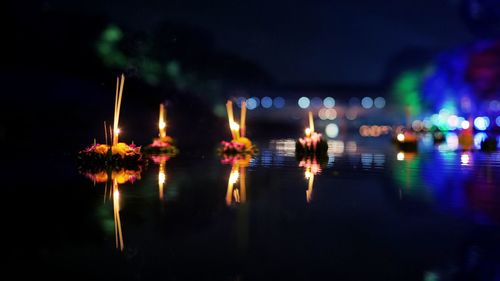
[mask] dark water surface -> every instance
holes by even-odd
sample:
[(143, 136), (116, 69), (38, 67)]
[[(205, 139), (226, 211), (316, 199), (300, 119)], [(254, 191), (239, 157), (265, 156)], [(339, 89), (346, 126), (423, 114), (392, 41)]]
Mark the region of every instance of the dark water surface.
[(358, 140), (330, 141), (329, 158), (319, 165), (320, 170), (310, 179), (317, 166), (307, 171), (307, 162), (301, 163), (295, 157), (293, 139), (257, 140), (261, 152), (246, 165), (235, 167), (232, 178), (234, 185), (228, 192), (232, 164), (223, 164), (211, 149), (203, 153), (182, 152), (164, 163), (164, 181), (162, 193), (159, 184), (159, 165), (152, 162), (138, 173), (135, 181), (121, 184), (115, 193), (104, 183), (94, 182), (77, 169), (74, 153), (53, 152), (43, 163), (34, 158), (19, 160), (15, 171), (6, 176), (4, 181), (8, 196), (3, 198), (8, 207), (7, 222), (12, 225), (7, 231), (9, 265), (21, 269), (16, 276), (30, 275), (95, 280), (414, 280), (500, 280), (500, 153), (464, 152), (450, 150), (445, 147), (427, 149), (417, 154), (399, 153), (386, 141)]

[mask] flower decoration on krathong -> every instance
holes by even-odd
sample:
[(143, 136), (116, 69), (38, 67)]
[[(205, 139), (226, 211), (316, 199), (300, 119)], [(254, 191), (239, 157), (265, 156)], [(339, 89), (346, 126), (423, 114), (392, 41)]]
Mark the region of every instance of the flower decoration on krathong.
[(232, 101), (228, 101), (226, 104), (227, 113), (228, 117), (229, 127), (231, 134), (232, 139), (229, 141), (221, 141), (218, 151), (223, 157), (228, 158), (227, 155), (246, 154), (251, 155), (256, 154), (258, 150), (256, 146), (252, 144), (251, 140), (246, 137), (246, 127), (245, 123), (246, 119), (246, 102), (242, 100), (241, 108), (240, 123), (235, 122), (233, 111), (233, 105)]
[(141, 148), (133, 144), (129, 145), (122, 142), (112, 146), (104, 144), (95, 144), (79, 152), (78, 157), (79, 165), (85, 169), (105, 169), (111, 168), (116, 169), (120, 167), (138, 167), (140, 164), (142, 159)]
[(166, 135), (166, 131), (167, 125), (166, 114), (166, 110), (164, 104), (160, 104), (159, 122), (158, 126), (159, 128), (159, 137), (154, 139), (153, 143), (143, 148), (143, 153), (150, 154), (167, 154), (171, 156), (175, 156), (178, 151), (173, 142), (172, 137)]
[(296, 153), (299, 159), (307, 156), (315, 155), (321, 157), (327, 155), (328, 145), (326, 141), (322, 138), (322, 134), (315, 132), (313, 116), (312, 112), (309, 112), (309, 126), (305, 130), (305, 135), (303, 138), (299, 138), (296, 143)]

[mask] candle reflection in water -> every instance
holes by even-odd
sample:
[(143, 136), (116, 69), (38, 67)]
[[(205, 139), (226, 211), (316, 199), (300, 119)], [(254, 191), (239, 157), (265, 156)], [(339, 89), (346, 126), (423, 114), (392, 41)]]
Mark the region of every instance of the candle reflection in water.
[(120, 214), (120, 197), (119, 186), (117, 180), (115, 180), (117, 179), (113, 180), (113, 201), (114, 219), (116, 248), (121, 250), (122, 252), (124, 248), (123, 236), (122, 233)]
[(239, 204), (246, 202), (246, 169), (250, 163), (251, 157), (250, 155), (235, 155), (235, 156), (223, 159), (220, 161), (224, 164), (231, 163), (232, 165), (228, 180), (226, 195), (225, 200), (228, 207), (234, 202)]
[(313, 188), (315, 175), (316, 175), (321, 172), (321, 168), (320, 165), (315, 157), (311, 158), (306, 158), (300, 161), (299, 163), (299, 167), (304, 167), (305, 169), (304, 175), (306, 180), (308, 180), (308, 184), (306, 192), (306, 199), (307, 203), (310, 203), (312, 199)]
[(150, 156), (150, 158), (156, 165), (157, 163), (159, 168), (158, 175), (158, 188), (160, 202), (164, 200), (164, 189), (167, 179), (166, 167), (166, 163), (170, 158), (170, 156), (166, 154), (158, 154), (160, 155), (156, 155)]
[[(246, 203), (246, 168), (235, 162), (232, 166), (228, 181), (226, 196), (226, 203), (229, 207), (233, 201), (237, 203)], [(239, 189), (234, 187), (239, 183)]]
[(166, 181), (165, 165), (165, 161), (162, 161), (159, 165), (158, 181), (159, 189), (159, 197), (161, 201), (163, 201), (164, 195), (164, 185)]

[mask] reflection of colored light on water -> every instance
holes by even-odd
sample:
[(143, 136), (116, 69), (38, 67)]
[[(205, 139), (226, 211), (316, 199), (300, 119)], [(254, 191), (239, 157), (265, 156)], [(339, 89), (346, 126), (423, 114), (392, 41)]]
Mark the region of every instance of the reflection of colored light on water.
[(466, 166), (468, 166), (470, 161), (470, 157), (469, 154), (465, 153), (464, 152), (461, 156), (461, 165)]
[(475, 128), (481, 131), (483, 131), (485, 130), (489, 127), (490, 123), (490, 119), (487, 117), (485, 116), (475, 117), (474, 124)]
[(401, 152), (397, 153), (397, 160), (399, 161), (403, 161), (405, 159), (405, 155), (404, 152)]
[(500, 126), (500, 116), (497, 116), (496, 119), (496, 124), (499, 128)]
[(457, 150), (459, 145), (459, 141), (458, 136), (454, 133), (450, 133), (446, 135), (446, 142), (449, 150)]

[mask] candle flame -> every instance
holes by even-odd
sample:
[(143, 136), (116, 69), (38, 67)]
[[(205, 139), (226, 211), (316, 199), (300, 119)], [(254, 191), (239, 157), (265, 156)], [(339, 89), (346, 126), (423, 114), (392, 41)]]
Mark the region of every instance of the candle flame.
[(231, 130), (237, 131), (237, 129), (238, 131), (240, 127), (241, 126), (236, 123), (237, 122), (232, 121), (234, 122), (231, 122), (230, 126)]
[(305, 131), (306, 136), (309, 137), (311, 134), (311, 129), (310, 128), (306, 128)]
[(397, 140), (400, 142), (404, 142), (405, 138), (404, 134), (403, 133), (399, 133), (397, 136)]

